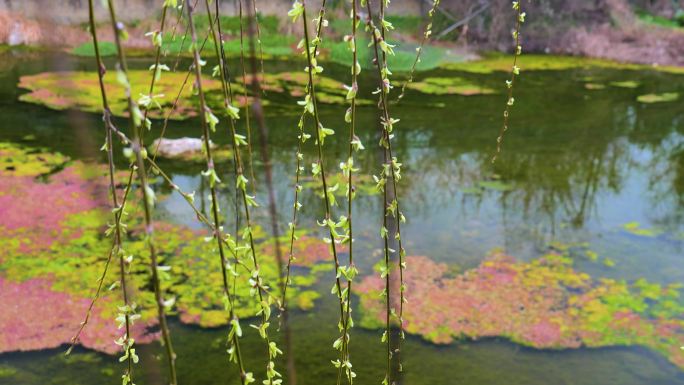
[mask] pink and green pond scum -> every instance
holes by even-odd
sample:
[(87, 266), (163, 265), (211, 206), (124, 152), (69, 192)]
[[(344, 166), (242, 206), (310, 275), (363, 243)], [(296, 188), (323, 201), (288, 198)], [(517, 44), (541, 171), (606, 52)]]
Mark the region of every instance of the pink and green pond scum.
[[(680, 297), (680, 285), (663, 286), (640, 279), (634, 282), (602, 278), (597, 280), (573, 268), (572, 259), (563, 255), (550, 253), (530, 262), (518, 262), (514, 258), (501, 254), (493, 254), (477, 267), (460, 274), (453, 274), (447, 264), (435, 262), (424, 256), (408, 257), (405, 275), (408, 301), (404, 306), (404, 327), (408, 333), (418, 335), (436, 344), (447, 344), (462, 338), (475, 339), (490, 337), (504, 337), (522, 345), (542, 349), (568, 349), (573, 348), (641, 345), (659, 352), (680, 368), (684, 368), (684, 354), (680, 347), (684, 345), (684, 305)], [(386, 306), (379, 295), (384, 288), (384, 281), (377, 274), (365, 278), (354, 289), (360, 297), (362, 313), (362, 325), (366, 327), (382, 327)]]
[[(69, 343), (84, 317), (107, 259), (113, 241), (103, 234), (112, 215), (108, 207), (108, 178), (104, 167), (71, 160), (62, 155), (0, 142), (3, 165), (0, 171), (0, 242), (3, 250), (0, 256), (0, 334), (0, 352), (36, 350), (56, 347)], [(159, 220), (155, 225), (155, 239), (159, 249), (159, 264), (171, 267), (162, 284), (168, 297), (176, 297), (176, 305), (170, 314), (177, 314), (182, 322), (210, 326), (218, 326), (228, 323), (221, 299), (220, 266), (212, 243), (205, 240), (206, 232)], [(128, 230), (124, 246), (126, 253), (134, 257), (127, 276), (131, 296), (141, 316), (132, 333), (137, 343), (149, 342), (156, 338), (156, 316), (148, 266), (147, 248), (142, 235), (142, 218), (135, 204), (128, 204)], [(120, 294), (118, 264), (113, 261), (104, 282), (104, 292), (96, 304), (91, 318), (80, 339), (82, 346), (114, 354), (119, 348), (114, 342), (120, 335), (115, 319), (123, 302)], [(318, 239), (304, 235), (295, 252), (304, 256), (295, 262), (300, 268), (293, 278), (293, 289), (288, 292), (292, 303), (304, 309), (311, 308), (318, 293), (305, 288), (312, 286), (325, 270), (314, 266), (319, 261), (327, 257), (327, 247)], [(268, 250), (272, 241), (262, 235), (258, 239), (262, 277), (277, 291), (277, 261)], [(234, 285), (239, 306), (238, 317), (250, 317), (256, 314), (256, 306), (248, 306), (252, 298), (249, 293), (248, 274), (241, 274)], [(128, 172), (120, 170), (117, 174), (118, 193), (122, 195)], [(140, 201), (135, 186), (130, 199), (135, 202)]]
[[(661, 353), (677, 366), (684, 368), (684, 356), (680, 347), (684, 344), (684, 310), (678, 285), (663, 286), (642, 280), (628, 281), (592, 277), (575, 269), (571, 258), (563, 254), (550, 253), (529, 262), (520, 262), (501, 254), (493, 254), (476, 268), (460, 273), (427, 257), (409, 257), (405, 277), (408, 300), (404, 310), (406, 331), (438, 344), (447, 344), (461, 338), (505, 337), (522, 345), (543, 349), (640, 345)], [(84, 317), (111, 246), (111, 240), (103, 235), (112, 214), (108, 208), (108, 180), (104, 167), (71, 160), (62, 155), (0, 142), (3, 163), (0, 172), (0, 238), (3, 249), (0, 259), (0, 344), (0, 352), (36, 350), (61, 346), (69, 342)], [(160, 264), (171, 267), (162, 283), (167, 296), (175, 298), (175, 308), (170, 312), (183, 322), (208, 327), (224, 326), (228, 321), (221, 301), (220, 270), (213, 244), (205, 239), (207, 232), (159, 220), (155, 225)], [(156, 323), (145, 242), (142, 236), (140, 211), (131, 203), (125, 245), (126, 252), (134, 257), (128, 276), (131, 293), (142, 317), (133, 330), (137, 343), (145, 343), (156, 339)], [(319, 238), (302, 233), (295, 249), (297, 267), (290, 302), (302, 309), (310, 309), (320, 294), (311, 288), (328, 268), (329, 249)], [(105, 279), (105, 290), (80, 341), (84, 347), (114, 354), (118, 348), (114, 341), (120, 333), (114, 320), (122, 303), (116, 268), (111, 268)], [(380, 296), (385, 284), (377, 275), (367, 275), (353, 289), (360, 299), (361, 326), (380, 329), (384, 319), (384, 305)], [(271, 240), (259, 229), (255, 229), (261, 263), (260, 272), (277, 294), (278, 269)], [(241, 274), (235, 282), (238, 317), (254, 317), (256, 310), (249, 293), (248, 274)], [(116, 176), (121, 194), (127, 177), (127, 171), (119, 171)], [(281, 241), (282, 255), (287, 255), (284, 237)], [(139, 198), (134, 186), (131, 199), (136, 202)]]

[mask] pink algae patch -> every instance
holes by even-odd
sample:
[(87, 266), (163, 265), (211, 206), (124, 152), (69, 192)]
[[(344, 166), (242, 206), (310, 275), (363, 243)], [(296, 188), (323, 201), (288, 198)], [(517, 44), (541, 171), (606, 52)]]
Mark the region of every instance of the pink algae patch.
[(553, 346), (561, 337), (561, 332), (560, 325), (551, 322), (547, 320), (542, 320), (531, 326), (524, 337), (528, 340), (535, 341), (536, 344), (542, 346)]
[[(295, 241), (293, 251), (294, 259), (292, 264), (296, 266), (310, 267), (320, 262), (332, 261), (332, 254), (330, 246), (321, 239), (312, 236), (302, 235)], [(263, 244), (262, 251), (263, 255), (275, 255), (273, 243), (269, 240)], [(289, 238), (285, 241), (280, 243), (281, 255), (286, 261), (289, 255)], [(345, 252), (348, 248), (344, 245), (337, 245), (337, 252)]]
[[(63, 155), (50, 153), (40, 149), (31, 149), (0, 142), (0, 153), (2, 157), (0, 173), (0, 264), (0, 352), (52, 348), (69, 343), (84, 318), (96, 285), (95, 278), (100, 276), (107, 250), (107, 241), (103, 239), (103, 247), (93, 243), (109, 217), (105, 210), (108, 206), (108, 180), (105, 168), (73, 162)], [(112, 342), (122, 335), (114, 320), (120, 300), (118, 291), (103, 294), (97, 303), (89, 322), (82, 335), (80, 343), (87, 347), (114, 354), (119, 348)], [(139, 342), (151, 341), (156, 336), (146, 330), (155, 323), (151, 316), (134, 325), (133, 334)], [(112, 274), (108, 274), (107, 285), (111, 283)], [(69, 270), (80, 264), (80, 271)], [(116, 174), (117, 181), (125, 177), (121, 174)], [(68, 164), (62, 171), (54, 172)]]
[[(671, 301), (679, 295), (662, 298), (663, 304), (674, 311), (664, 314), (658, 300), (645, 300), (635, 289), (624, 282), (605, 279), (594, 280), (585, 274), (574, 270), (568, 260), (561, 256), (550, 254), (528, 263), (516, 262), (513, 258), (502, 255), (493, 255), (476, 268), (455, 276), (450, 273), (447, 265), (435, 262), (426, 257), (409, 257), (404, 275), (408, 302), (404, 307), (404, 328), (409, 333), (418, 334), (435, 343), (449, 343), (460, 338), (506, 337), (517, 343), (536, 348), (567, 348), (636, 345), (646, 346), (663, 354), (675, 364), (684, 368), (684, 361), (679, 347), (684, 345), (684, 323), (681, 311), (674, 308)], [(363, 326), (374, 327), (384, 324), (385, 306), (380, 294), (384, 288), (384, 281), (377, 274), (364, 278), (354, 289), (360, 297)]]
[(101, 201), (95, 197), (100, 196), (105, 192), (90, 181), (84, 180), (72, 168), (68, 168), (51, 178), (48, 183), (40, 183), (29, 177), (8, 177), (0, 176), (0, 214), (2, 218), (0, 225), (11, 230), (19, 228), (32, 227), (42, 231), (52, 232), (59, 229), (59, 224), (67, 215), (92, 209), (101, 206)]
[[(78, 298), (68, 294), (51, 290), (52, 283), (46, 279), (33, 279), (20, 283), (8, 281), (0, 276), (0, 331), (0, 352), (35, 350), (58, 347), (69, 343), (77, 330), (90, 303), (88, 298)], [(122, 333), (110, 317), (103, 317), (101, 307), (96, 305), (93, 315), (81, 336), (81, 344), (86, 347), (109, 353), (114, 353), (120, 350), (114, 342)], [(141, 322), (134, 324), (132, 334), (137, 342), (149, 342), (156, 336), (148, 331), (148, 326)]]
[(56, 174), (51, 176), (47, 182), (40, 182), (31, 177), (16, 177), (0, 175), (0, 228), (4, 232), (3, 237), (14, 238), (19, 244), (17, 250), (26, 253), (43, 249), (47, 247), (64, 234), (61, 224), (67, 216), (87, 211), (102, 206), (106, 198), (106, 185), (102, 183), (96, 183), (81, 176), (76, 168), (70, 167)]

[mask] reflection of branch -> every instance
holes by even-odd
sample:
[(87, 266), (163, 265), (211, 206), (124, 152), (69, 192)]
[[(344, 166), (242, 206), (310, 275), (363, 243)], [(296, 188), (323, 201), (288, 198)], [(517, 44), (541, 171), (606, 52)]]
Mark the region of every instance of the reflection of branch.
[(487, 2), (483, 2), (479, 9), (470, 13), (469, 15), (462, 19), (457, 21), (450, 14), (446, 13), (443, 9), (439, 8), (438, 9), (455, 23), (451, 25), (441, 32), (436, 35), (435, 39), (440, 39), (452, 31), (466, 24), (471, 20), (489, 8), (492, 3)]

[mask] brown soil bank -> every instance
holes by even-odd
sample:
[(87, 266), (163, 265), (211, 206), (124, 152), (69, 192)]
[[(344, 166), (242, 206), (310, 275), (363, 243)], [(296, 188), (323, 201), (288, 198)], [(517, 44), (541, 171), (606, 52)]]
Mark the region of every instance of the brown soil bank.
[[(625, 62), (666, 65), (684, 65), (684, 28), (665, 27), (643, 21), (635, 15), (637, 11), (647, 12), (652, 15), (670, 18), (679, 10), (684, 13), (684, 0), (591, 0), (574, 1), (560, 0), (521, 0), (527, 16), (522, 32), (524, 50), (528, 52), (540, 52), (604, 58)], [(457, 1), (443, 1), (445, 10), (452, 15), (468, 15), (486, 6), (484, 11), (453, 32), (462, 41), (479, 49), (512, 50), (510, 34), (515, 22), (511, 9), (511, 2), (507, 0), (477, 0)]]
[[(684, 66), (684, 28), (664, 27), (643, 21), (634, 14), (638, 9), (657, 16), (672, 17), (679, 10), (684, 13), (684, 0), (603, 0), (581, 1), (551, 0), (521, 0), (528, 17), (522, 31), (524, 51), (597, 57), (635, 63)], [(90, 39), (82, 26), (87, 20), (87, 0), (66, 0), (57, 7), (50, 0), (0, 0), (0, 43), (74, 47)], [(510, 0), (442, 0), (435, 21), (434, 36), (439, 36), (446, 46), (455, 44), (473, 51), (484, 50), (511, 51), (511, 33), (515, 20)], [(118, 0), (121, 15), (130, 22), (136, 19), (135, 28), (129, 28), (131, 38), (129, 45), (141, 47), (149, 45), (149, 40), (143, 37), (144, 32), (155, 28), (160, 0)], [(393, 0), (390, 8), (395, 14), (414, 15), (427, 12), (433, 0)], [(291, 5), (290, 0), (261, 0), (258, 4), (261, 13), (284, 16)], [(233, 14), (233, 1), (223, 1), (225, 15)], [(97, 18), (106, 20), (105, 10), (98, 3)], [(444, 36), (438, 35), (454, 23), (459, 26)], [(110, 30), (102, 27), (105, 40)], [(318, 5), (316, 1), (307, 3), (314, 8)], [(140, 24), (139, 19), (147, 20)]]

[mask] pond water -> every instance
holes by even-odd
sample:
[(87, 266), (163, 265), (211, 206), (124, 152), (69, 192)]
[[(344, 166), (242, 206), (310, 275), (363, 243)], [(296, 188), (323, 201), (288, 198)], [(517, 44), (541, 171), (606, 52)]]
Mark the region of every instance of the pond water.
[[(400, 193), (408, 223), (402, 230), (408, 255), (421, 256), (465, 270), (475, 268), (497, 247), (522, 262), (536, 259), (552, 245), (568, 245), (593, 251), (599, 258), (576, 258), (574, 268), (598, 279), (602, 277), (634, 281), (640, 278), (665, 285), (684, 281), (684, 109), (681, 102), (639, 103), (637, 95), (671, 92), (684, 93), (684, 76), (650, 71), (579, 69), (525, 72), (516, 87), (516, 102), (502, 152), (496, 164), (491, 163), (505, 98), (501, 93), (469, 96), (409, 93), (402, 103), (391, 107), (399, 119), (393, 150), (404, 165)], [(415, 385), (426, 384), (684, 384), (684, 371), (656, 352), (640, 346), (549, 350), (519, 346), (503, 338), (468, 339), (449, 344), (432, 344), (413, 334), (406, 339), (399, 383)], [(0, 141), (45, 148), (80, 160), (105, 162), (96, 150), (103, 139), (100, 115), (73, 111), (56, 111), (17, 100), (25, 91), (16, 87), (21, 76), (56, 70), (93, 70), (92, 59), (78, 59), (60, 54), (8, 51), (0, 59)], [(114, 357), (80, 348), (71, 359), (62, 358), (63, 348), (0, 354), (0, 384), (90, 384), (117, 383), (122, 369)], [(293, 310), (291, 317), (298, 384), (316, 384), (335, 381), (336, 372), (329, 362), (336, 357), (330, 345), (337, 338), (335, 298), (329, 295), (329, 278), (313, 285), (322, 294), (311, 311)], [(225, 330), (185, 325), (173, 318), (171, 327), (178, 358), (180, 384), (238, 384), (235, 368), (227, 362), (224, 344)], [(293, 155), (299, 107), (266, 106), (269, 140), (280, 219), (283, 230), (291, 215)], [(356, 259), (363, 276), (370, 273), (379, 256), (378, 230), (382, 207), (376, 195), (360, 195), (355, 204)], [(360, 384), (381, 383), (384, 371), (380, 331), (356, 327), (353, 332), (352, 357)], [(374, 106), (360, 107), (357, 133), (367, 148), (356, 161), (364, 174), (377, 174), (380, 152), (376, 149), (378, 125)], [(325, 125), (336, 130), (339, 139), (326, 141), (329, 170), (346, 157), (344, 107), (321, 106), (321, 118)], [(162, 349), (155, 343), (139, 347), (142, 364), (137, 370), (137, 384), (163, 384), (164, 367)], [(201, 190), (200, 166), (162, 160), (161, 165), (185, 191)], [(190, 209), (176, 195), (169, 195), (157, 208), (158, 217), (199, 229)], [(417, 78), (458, 76), (499, 91), (507, 74), (500, 72), (486, 74), (438, 70), (420, 74)], [(321, 216), (321, 202), (311, 191), (305, 192), (303, 228), (315, 229), (314, 219)], [(248, 366), (257, 369), (261, 363), (259, 336), (247, 333), (243, 344)], [(167, 137), (199, 136), (196, 120), (170, 122)], [(266, 62), (268, 71), (298, 70), (300, 63)], [(344, 81), (349, 70), (329, 64), (326, 75)], [(232, 207), (231, 188), (221, 190), (224, 208)], [(267, 228), (267, 211), (257, 211), (257, 221)], [(609, 86), (626, 80), (637, 82), (636, 88)], [(132, 66), (145, 69), (149, 60), (135, 59)], [(226, 143), (226, 135), (214, 135), (217, 143)], [(311, 146), (305, 152), (308, 164), (314, 153)], [(601, 89), (589, 89), (594, 82), (608, 85)], [(255, 160), (256, 173), (260, 176), (262, 163)], [(230, 181), (229, 166), (220, 177)], [(160, 192), (171, 192), (158, 184)], [(159, 134), (154, 130), (147, 141)]]

